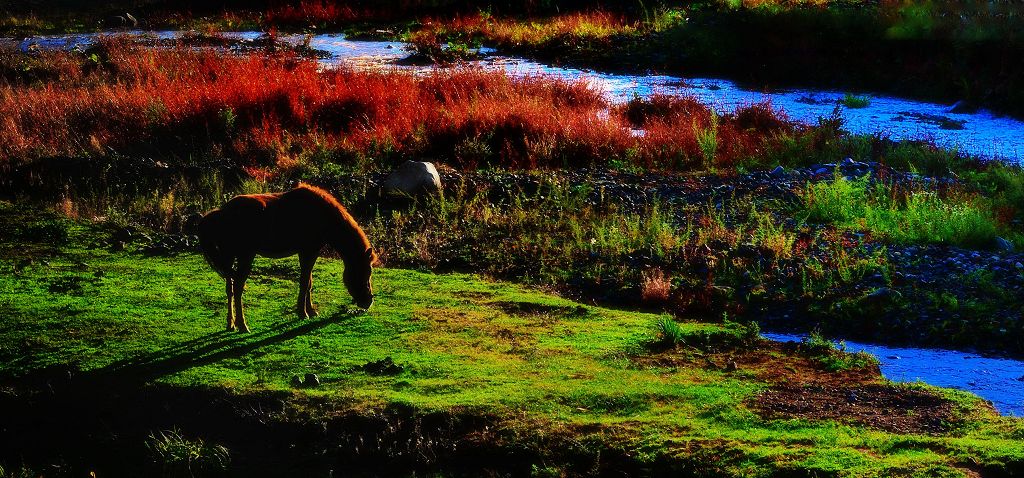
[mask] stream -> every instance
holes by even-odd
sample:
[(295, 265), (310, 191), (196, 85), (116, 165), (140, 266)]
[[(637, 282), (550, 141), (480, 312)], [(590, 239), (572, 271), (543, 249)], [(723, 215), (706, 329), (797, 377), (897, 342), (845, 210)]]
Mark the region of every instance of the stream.
[[(895, 139), (924, 139), (980, 157), (1018, 162), (1024, 160), (1024, 121), (996, 115), (986, 111), (956, 112), (948, 105), (871, 94), (859, 96), (869, 99), (863, 108), (842, 107), (846, 129), (852, 133), (880, 134)], [(498, 55), (484, 48), (485, 58), (471, 63), (485, 69), (505, 71), (514, 75), (543, 75), (575, 80), (582, 77), (615, 101), (626, 101), (635, 96), (645, 97), (655, 93), (691, 95), (723, 112), (756, 102), (769, 101), (793, 120), (814, 124), (819, 117), (829, 116), (846, 91), (796, 89), (767, 92), (747, 90), (728, 80), (703, 78), (685, 78), (656, 75), (623, 75), (552, 66), (526, 59)], [(969, 391), (991, 401), (1000, 413), (1024, 417), (1024, 362), (1010, 359), (990, 358), (963, 352), (935, 349), (901, 348), (846, 342), (848, 352), (864, 351), (879, 357), (883, 375), (893, 381), (922, 381), (933, 385)], [(403, 62), (409, 55), (402, 42), (348, 40), (341, 34), (318, 34), (309, 39), (309, 47), (328, 53), (320, 62), (327, 68), (342, 65), (358, 69), (400, 68), (418, 73), (432, 71), (436, 66), (410, 65)], [(98, 33), (31, 37), (23, 40), (0, 39), (0, 44), (13, 44), (22, 50), (81, 48), (94, 41)], [(261, 32), (234, 32), (224, 35), (244, 42), (260, 38)], [(765, 338), (781, 341), (800, 341), (801, 335), (765, 333)], [(174, 39), (180, 32), (129, 32), (161, 39)], [(304, 35), (284, 35), (280, 39), (298, 45), (307, 39)]]
[[(583, 78), (614, 101), (627, 101), (635, 96), (644, 97), (657, 93), (693, 96), (722, 113), (730, 112), (741, 106), (767, 101), (796, 121), (813, 124), (821, 117), (828, 117), (839, 104), (845, 123), (845, 129), (854, 134), (876, 134), (896, 140), (929, 140), (941, 146), (984, 158), (1019, 162), (1024, 160), (1024, 121), (994, 114), (985, 110), (966, 112), (953, 105), (924, 102), (883, 95), (859, 94), (855, 96), (867, 101), (866, 106), (855, 108), (840, 105), (847, 92), (834, 90), (790, 89), (763, 91), (746, 89), (729, 80), (709, 78), (686, 78), (671, 76), (642, 74), (636, 75), (616, 74), (548, 65), (527, 59), (500, 55), (491, 49), (483, 48), (484, 58), (469, 63), (488, 70), (502, 70), (514, 75), (542, 75), (574, 80)], [(320, 62), (326, 67), (344, 65), (359, 69), (397, 68), (421, 72), (438, 69), (431, 65), (409, 65), (403, 62), (409, 55), (403, 42), (348, 40), (342, 33), (313, 35), (309, 42), (309, 47), (328, 53)], [(80, 48), (92, 42), (100, 33), (37, 36), (22, 40), (0, 39), (0, 44), (13, 43), (24, 51), (39, 49)], [(225, 37), (245, 41), (255, 40), (264, 34), (251, 31), (223, 33)], [(135, 31), (129, 34), (146, 35), (164, 40), (178, 37), (182, 32), (168, 31), (149, 32)], [(296, 45), (305, 42), (306, 35), (286, 34), (278, 37), (282, 41)]]
[[(921, 381), (932, 385), (969, 391), (991, 402), (1002, 415), (1024, 416), (1024, 361), (1002, 358), (985, 357), (977, 354), (950, 350), (897, 347), (893, 347), (845, 341), (847, 352), (866, 352), (878, 357), (882, 373), (887, 379), (898, 382), (910, 382)], [(774, 333), (761, 333), (767, 339), (784, 342), (791, 341), (800, 342), (806, 335)]]

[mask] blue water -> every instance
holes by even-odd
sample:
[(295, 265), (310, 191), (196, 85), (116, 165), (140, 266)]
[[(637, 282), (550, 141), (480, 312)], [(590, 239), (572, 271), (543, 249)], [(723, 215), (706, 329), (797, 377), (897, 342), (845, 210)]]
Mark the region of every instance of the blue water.
[[(584, 80), (605, 93), (614, 101), (624, 101), (636, 96), (644, 97), (656, 93), (692, 95), (722, 112), (729, 112), (740, 106), (768, 100), (792, 119), (813, 125), (819, 117), (829, 116), (846, 92), (834, 90), (793, 89), (767, 92), (745, 89), (728, 80), (708, 78), (687, 78), (659, 75), (633, 75), (611, 74), (571, 68), (556, 67), (525, 59), (493, 55), (493, 51), (484, 49), (487, 58), (472, 63), (473, 66), (491, 70), (501, 70), (517, 75), (541, 75)], [(917, 101), (889, 96), (867, 94), (870, 104), (863, 108), (842, 108), (846, 129), (853, 133), (881, 134), (894, 139), (927, 139), (946, 147), (955, 148), (973, 155), (1017, 162), (1024, 161), (1024, 121), (996, 115), (983, 110), (972, 113), (952, 113), (950, 105)], [(330, 53), (329, 57), (321, 60), (325, 67), (346, 66), (359, 69), (402, 69), (420, 72), (438, 68), (433, 66), (409, 66), (400, 64), (409, 54), (402, 42), (347, 40), (343, 34), (319, 34), (311, 38), (310, 47)], [(93, 41), (96, 34), (35, 36), (24, 40), (0, 39), (0, 43), (12, 43), (24, 50), (81, 47)], [(130, 33), (167, 39), (181, 34), (173, 31), (147, 32), (135, 31)], [(233, 32), (224, 35), (250, 41), (260, 36), (260, 32)], [(281, 35), (285, 42), (299, 43), (305, 40), (304, 34)], [(959, 124), (963, 129), (944, 129), (940, 118), (946, 119), (946, 125)]]
[[(852, 352), (867, 352), (879, 358), (882, 374), (888, 379), (899, 382), (911, 382), (920, 381), (936, 386), (954, 388), (971, 392), (991, 402), (1001, 414), (1024, 417), (1024, 361), (985, 357), (975, 354), (950, 350), (892, 347), (846, 341), (846, 350)], [(763, 333), (764, 338), (779, 341), (800, 341), (805, 337), (800, 335), (773, 333)]]

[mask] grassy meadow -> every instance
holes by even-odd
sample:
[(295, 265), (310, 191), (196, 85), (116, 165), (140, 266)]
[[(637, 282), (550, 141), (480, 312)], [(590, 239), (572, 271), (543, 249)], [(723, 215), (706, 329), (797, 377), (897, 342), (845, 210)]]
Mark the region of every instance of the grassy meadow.
[[(3, 379), (3, 395), (5, 423), (23, 435), (10, 445), (28, 457), (42, 457), (72, 473), (118, 474), (159, 470), (172, 474), (188, 469), (206, 475), (241, 473), (258, 461), (250, 442), (215, 423), (258, 420), (287, 440), (296, 436), (284, 430), (364, 421), (336, 443), (307, 437), (300, 452), (310, 473), (385, 459), (413, 470), (457, 470), (461, 463), (474, 465), (458, 447), (492, 449), (496, 460), (475, 464), (476, 470), (518, 474), (611, 473), (620, 470), (699, 473), (703, 476), (768, 476), (795, 471), (856, 476), (969, 476), (977, 470), (1010, 470), (1024, 458), (1019, 420), (997, 416), (988, 406), (967, 394), (919, 385), (893, 385), (880, 378), (873, 360), (850, 360), (829, 345), (769, 346), (750, 325), (677, 322), (667, 316), (588, 306), (511, 284), (463, 274), (436, 274), (381, 268), (374, 276), (378, 302), (368, 313), (354, 310), (340, 282), (341, 262), (328, 259), (317, 265), (315, 297), (322, 315), (302, 322), (292, 318), (294, 260), (259, 260), (246, 295), (253, 334), (224, 333), (222, 283), (196, 253), (151, 257), (132, 247), (112, 252), (110, 228), (29, 211), (7, 203), (0, 210), (4, 226), (20, 228), (2, 241)], [(780, 416), (758, 398), (796, 384), (812, 395), (837, 386), (842, 392), (913, 397), (887, 413), (906, 414), (906, 419), (886, 420), (886, 410), (862, 407), (846, 417)], [(181, 414), (179, 428), (159, 429), (166, 416), (132, 421), (106, 419), (105, 430), (64, 429), (55, 440), (51, 433), (68, 423), (96, 426), (82, 409), (109, 400), (120, 405), (117, 414), (135, 417), (162, 406)], [(372, 428), (409, 426), (377, 421), (385, 411), (409, 422), (447, 417), (457, 422), (449, 430), (385, 431)], [(86, 438), (141, 454), (117, 458), (98, 450), (85, 462), (64, 444)], [(214, 396), (220, 416), (203, 420), (187, 410), (187, 390)], [(18, 414), (55, 408), (48, 420), (26, 421)], [(38, 396), (24, 384), (45, 379), (50, 391)], [(6, 471), (36, 464), (4, 463)]]
[[(89, 2), (30, 2), (0, 6), (0, 36), (135, 28), (171, 28), (197, 29), (174, 43), (116, 34), (72, 51), (22, 51), (5, 42), (0, 53), (0, 478), (52, 476), (850, 476), (1020, 476), (1024, 467), (1024, 423), (967, 392), (883, 379), (876, 357), (837, 349), (830, 337), (1024, 358), (1024, 169), (938, 146), (846, 132), (841, 108), (811, 124), (797, 123), (767, 102), (722, 113), (692, 97), (657, 94), (617, 104), (587, 82), (489, 72), (459, 64), (483, 46), (548, 62), (611, 70), (722, 75), (759, 88), (822, 85), (846, 91), (844, 108), (869, 108), (871, 90), (1021, 113), (1018, 15), (1000, 3), (980, 11), (965, 2), (856, 1), (564, 2), (363, 1)], [(302, 180), (329, 189), (362, 225), (382, 262), (374, 274), (376, 301), (369, 311), (356, 309), (342, 284), (343, 264), (328, 250), (314, 271), (313, 299), (321, 315), (296, 321), (297, 259), (258, 259), (244, 296), (251, 334), (225, 332), (224, 283), (203, 260), (195, 234), (199, 216), (235, 195), (286, 190)], [(307, 50), (276, 41), (277, 31), (344, 31), (351, 36), (402, 39), (419, 61), (447, 66), (423, 73), (321, 67)], [(434, 162), (444, 184), (436, 196), (390, 195), (381, 188), (388, 172), (406, 160)], [(267, 30), (260, 41), (239, 49), (218, 31)], [(777, 343), (760, 337), (761, 327), (809, 334), (802, 343)]]

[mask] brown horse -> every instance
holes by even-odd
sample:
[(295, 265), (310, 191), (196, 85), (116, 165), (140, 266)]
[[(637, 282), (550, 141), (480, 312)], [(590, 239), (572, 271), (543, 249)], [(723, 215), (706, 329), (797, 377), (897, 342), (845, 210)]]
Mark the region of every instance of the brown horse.
[(344, 260), (343, 282), (357, 305), (365, 309), (371, 306), (373, 299), (371, 280), (372, 268), (377, 258), (365, 234), (345, 208), (329, 193), (317, 187), (301, 184), (297, 188), (283, 193), (243, 195), (234, 197), (221, 207), (205, 214), (198, 226), (200, 244), (205, 258), (215, 271), (225, 279), (228, 299), (227, 329), (248, 332), (248, 328), (243, 312), (242, 293), (256, 255), (275, 258), (299, 254), (300, 270), (297, 310), (300, 319), (316, 315), (310, 296), (312, 285), (312, 269), (323, 247), (330, 244)]

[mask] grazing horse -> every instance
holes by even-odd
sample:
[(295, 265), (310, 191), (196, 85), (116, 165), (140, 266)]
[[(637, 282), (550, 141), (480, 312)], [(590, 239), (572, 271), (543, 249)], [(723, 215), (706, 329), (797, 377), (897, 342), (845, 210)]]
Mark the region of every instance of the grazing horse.
[(366, 235), (345, 208), (329, 193), (319, 188), (302, 183), (294, 189), (282, 193), (242, 195), (234, 197), (221, 207), (205, 214), (198, 226), (201, 249), (206, 260), (217, 273), (225, 279), (228, 302), (227, 330), (249, 331), (243, 312), (242, 293), (256, 255), (279, 258), (298, 254), (300, 263), (299, 292), (297, 311), (300, 319), (316, 315), (310, 296), (312, 285), (312, 269), (323, 247), (329, 244), (344, 260), (343, 283), (358, 306), (367, 309), (373, 302), (371, 281), (372, 267), (377, 259)]

